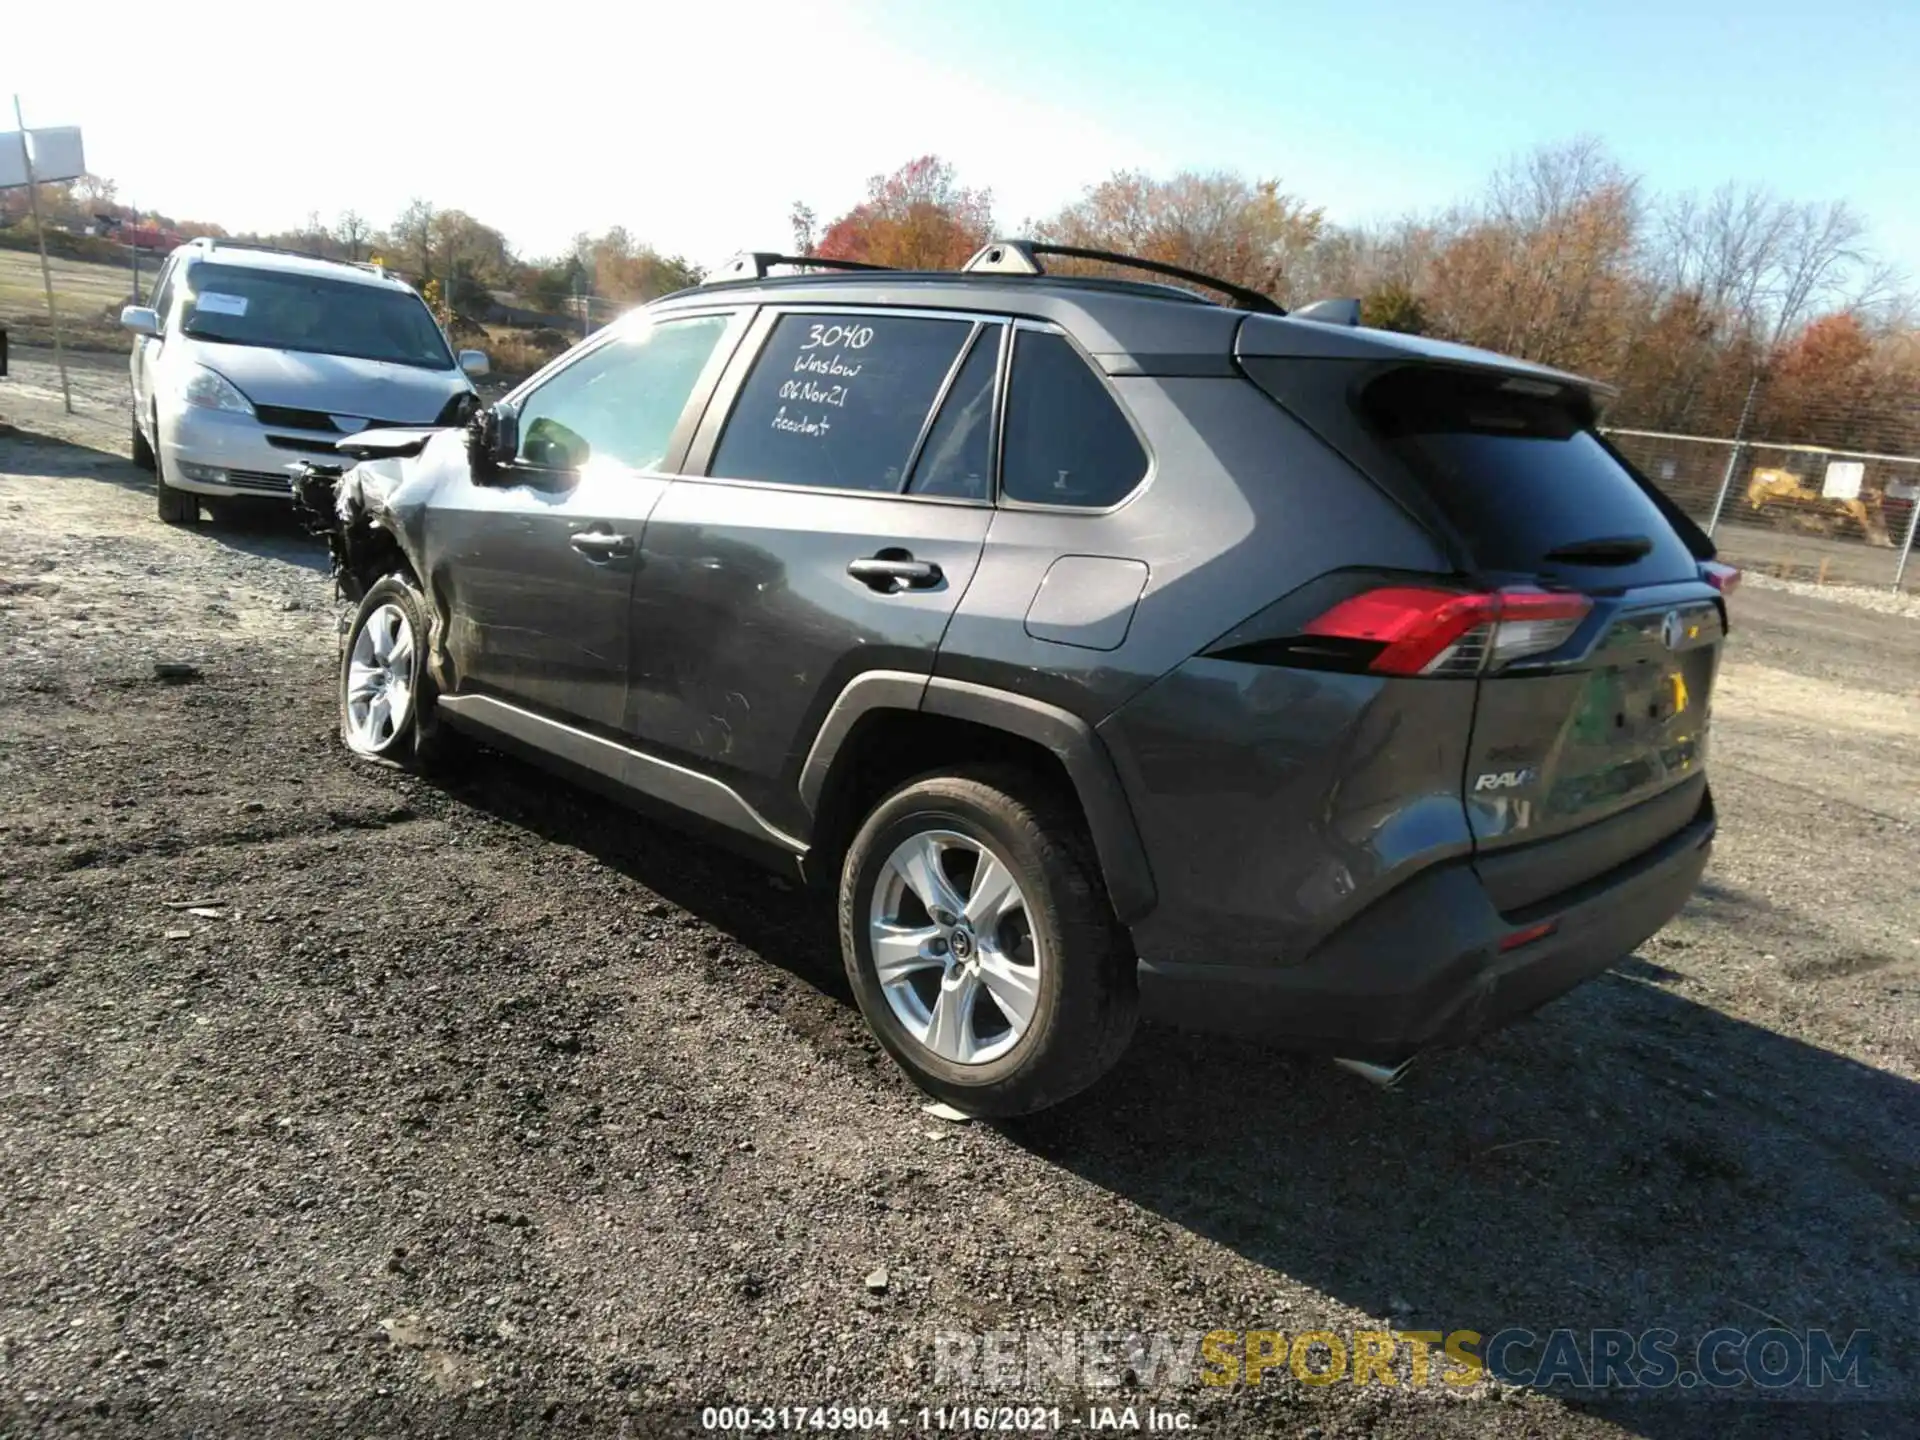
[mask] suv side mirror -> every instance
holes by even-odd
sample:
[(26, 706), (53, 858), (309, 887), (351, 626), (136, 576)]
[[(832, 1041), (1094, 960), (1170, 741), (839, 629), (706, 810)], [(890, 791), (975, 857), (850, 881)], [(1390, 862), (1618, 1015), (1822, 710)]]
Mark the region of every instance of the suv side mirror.
[(150, 307), (129, 305), (122, 309), (120, 316), (120, 326), (137, 335), (156, 339), (161, 334), (161, 325), (157, 311)]
[(504, 401), (479, 409), (468, 425), (468, 444), (470, 471), (474, 482), (482, 484), (493, 482), (515, 461), (519, 448), (518, 410)]
[(458, 364), (463, 373), (472, 378), (480, 378), (490, 374), (490, 361), (486, 352), (477, 350), (460, 350), (458, 354)]

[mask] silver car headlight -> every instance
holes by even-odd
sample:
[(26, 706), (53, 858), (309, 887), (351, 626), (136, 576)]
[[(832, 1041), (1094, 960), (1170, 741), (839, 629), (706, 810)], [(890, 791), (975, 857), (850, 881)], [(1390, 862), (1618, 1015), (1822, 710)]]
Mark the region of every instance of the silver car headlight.
[(253, 416), (253, 407), (243, 394), (227, 379), (211, 369), (203, 366), (194, 366), (188, 373), (181, 389), (181, 397), (187, 405)]

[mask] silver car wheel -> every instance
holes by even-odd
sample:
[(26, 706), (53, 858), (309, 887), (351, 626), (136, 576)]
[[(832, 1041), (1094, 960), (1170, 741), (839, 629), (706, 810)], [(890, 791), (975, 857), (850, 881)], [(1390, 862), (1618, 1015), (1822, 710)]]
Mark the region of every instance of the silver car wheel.
[(413, 700), (412, 678), (414, 637), (409, 620), (400, 606), (385, 603), (369, 614), (354, 639), (347, 672), (345, 702), (348, 742), (357, 752), (380, 754), (409, 721)]
[(1002, 1057), (1017, 1044), (1033, 1022), (1047, 956), (1033, 928), (1027, 899), (1006, 860), (973, 838), (947, 830), (925, 830), (905, 840), (891, 854), (874, 889), (870, 910), (870, 947), (877, 978), (894, 1016), (914, 1039), (943, 1060), (960, 1065), (981, 1065)]

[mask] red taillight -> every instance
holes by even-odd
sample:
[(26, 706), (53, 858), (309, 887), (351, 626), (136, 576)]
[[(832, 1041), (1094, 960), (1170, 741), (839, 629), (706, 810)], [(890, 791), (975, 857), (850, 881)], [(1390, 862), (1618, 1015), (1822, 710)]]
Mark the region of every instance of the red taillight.
[(1741, 573), (1737, 568), (1720, 562), (1708, 561), (1701, 564), (1702, 575), (1710, 585), (1724, 596), (1733, 593), (1740, 583)]
[(1511, 932), (1498, 942), (1498, 951), (1508, 952), (1545, 938), (1557, 930), (1558, 921), (1554, 920), (1533, 925)]
[(1425, 587), (1383, 587), (1343, 600), (1303, 628), (1307, 634), (1380, 644), (1383, 648), (1366, 663), (1370, 671), (1397, 675), (1476, 674), (1486, 667), (1559, 648), (1591, 609), (1591, 601), (1583, 595), (1520, 590), (1468, 594)]

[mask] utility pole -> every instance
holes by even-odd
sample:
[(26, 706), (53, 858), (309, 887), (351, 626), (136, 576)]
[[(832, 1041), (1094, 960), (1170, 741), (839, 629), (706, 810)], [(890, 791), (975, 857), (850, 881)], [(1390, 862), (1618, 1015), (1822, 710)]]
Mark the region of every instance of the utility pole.
[(69, 415), (73, 413), (69, 379), (64, 354), (64, 346), (45, 238), (45, 231), (38, 202), (37, 183), (33, 168), (31, 152), (19, 97), (17, 93), (13, 99), (31, 210), (37, 238), (47, 305), (53, 333), (57, 365), (60, 375), (65, 410)]

